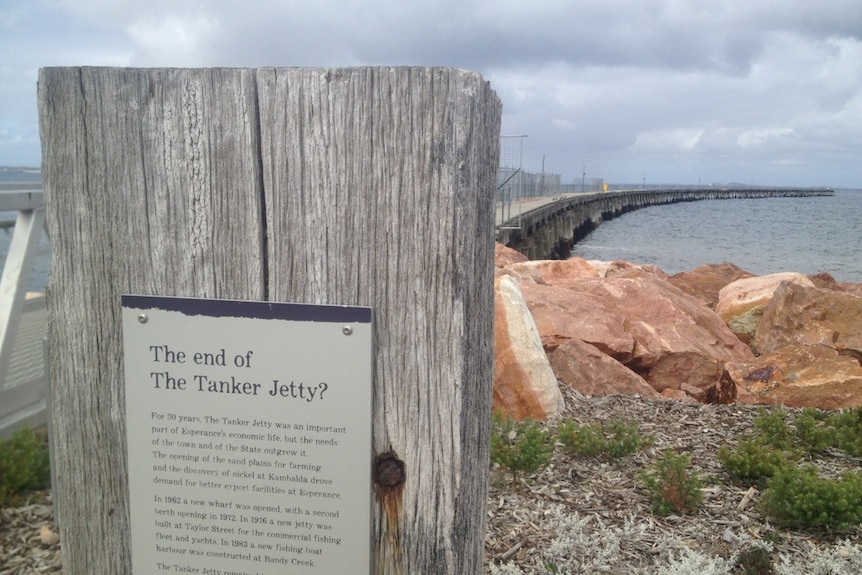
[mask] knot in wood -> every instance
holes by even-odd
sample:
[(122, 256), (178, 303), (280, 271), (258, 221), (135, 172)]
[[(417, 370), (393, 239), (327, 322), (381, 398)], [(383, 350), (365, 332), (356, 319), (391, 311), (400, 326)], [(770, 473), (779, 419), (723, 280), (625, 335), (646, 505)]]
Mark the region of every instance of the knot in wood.
[(400, 460), (394, 452), (390, 451), (377, 456), (374, 481), (383, 489), (393, 489), (397, 488), (403, 484), (406, 477), (405, 466), (404, 462)]

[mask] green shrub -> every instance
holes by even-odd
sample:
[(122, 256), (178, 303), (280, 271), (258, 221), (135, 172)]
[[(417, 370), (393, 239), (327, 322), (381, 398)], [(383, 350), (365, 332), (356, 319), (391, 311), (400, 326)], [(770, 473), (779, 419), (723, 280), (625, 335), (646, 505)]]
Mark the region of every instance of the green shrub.
[(862, 523), (862, 476), (858, 473), (846, 473), (836, 480), (819, 478), (816, 467), (810, 466), (800, 468), (794, 463), (803, 451), (810, 454), (824, 453), (834, 447), (856, 456), (862, 455), (862, 407), (830, 415), (808, 408), (791, 419), (783, 410), (762, 411), (754, 421), (758, 433), (754, 437), (744, 440), (733, 450), (723, 446), (717, 454), (726, 471), (734, 481), (766, 487), (761, 500), (764, 509), (778, 525), (790, 528), (809, 528), (822, 527), (844, 529)]
[(762, 546), (755, 545), (737, 554), (732, 573), (735, 575), (772, 575), (776, 573), (772, 563), (769, 550)]
[(794, 419), (793, 424), (796, 429), (796, 436), (809, 453), (820, 453), (825, 451), (836, 444), (836, 431), (830, 424), (830, 420), (823, 414), (814, 409), (808, 408)]
[(597, 424), (593, 424), (579, 425), (570, 420), (566, 420), (559, 425), (558, 430), (558, 439), (564, 446), (577, 455), (591, 457), (597, 457), (606, 451), (607, 445), (601, 426)]
[(638, 427), (636, 422), (630, 422), (618, 419), (610, 421), (607, 431), (611, 437), (607, 440), (608, 447), (607, 449), (610, 456), (616, 458), (620, 458), (637, 452), (645, 444), (651, 442), (651, 438), (641, 438), (638, 432)]
[(762, 488), (771, 477), (779, 470), (789, 466), (790, 462), (787, 454), (755, 439), (746, 439), (741, 441), (734, 450), (724, 445), (718, 450), (718, 457), (725, 470), (734, 482), (749, 486), (754, 485)]
[(763, 442), (775, 448), (790, 453), (800, 448), (809, 453), (814, 454), (826, 452), (830, 448), (837, 448), (855, 456), (862, 456), (862, 408), (855, 408), (828, 415), (815, 409), (807, 408), (791, 419), (783, 410), (762, 410), (754, 422), (759, 433), (758, 438)]
[(835, 446), (840, 449), (850, 454), (858, 457), (862, 457), (862, 407), (858, 407), (853, 409), (842, 411), (832, 416), (829, 421), (834, 430), (835, 436)]
[(17, 431), (8, 439), (0, 440), (0, 507), (16, 503), (24, 492), (32, 490), (44, 489), (50, 485), (50, 466), (47, 443), (46, 439), (37, 435), (33, 430), (25, 427)]
[(794, 432), (787, 423), (787, 414), (781, 410), (769, 410), (761, 409), (758, 416), (754, 421), (754, 425), (760, 433), (760, 436), (765, 443), (777, 449), (788, 451), (793, 450), (794, 438)]
[(668, 515), (674, 512), (683, 514), (695, 512), (701, 503), (703, 495), (700, 489), (703, 482), (697, 474), (689, 471), (689, 457), (683, 454), (679, 455), (668, 449), (663, 455), (653, 466), (651, 471), (641, 472), (640, 476), (650, 496), (653, 510), (660, 515)]
[(606, 428), (598, 424), (577, 425), (569, 419), (561, 423), (558, 429), (558, 437), (561, 443), (574, 453), (581, 456), (619, 458), (629, 455), (638, 451), (650, 438), (643, 439), (639, 436), (637, 423), (625, 421), (621, 419), (614, 419), (609, 422)]
[(547, 466), (550, 462), (553, 452), (553, 445), (541, 427), (536, 421), (528, 420), (517, 422), (505, 416), (498, 411), (493, 414), (491, 440), (491, 461), (511, 471), (514, 479), (522, 472), (533, 473)]
[(829, 527), (843, 529), (862, 523), (862, 474), (846, 472), (837, 480), (821, 479), (813, 465), (802, 468), (789, 468), (778, 471), (769, 481), (762, 499), (762, 504), (766, 512), (779, 524), (785, 527), (794, 528)]

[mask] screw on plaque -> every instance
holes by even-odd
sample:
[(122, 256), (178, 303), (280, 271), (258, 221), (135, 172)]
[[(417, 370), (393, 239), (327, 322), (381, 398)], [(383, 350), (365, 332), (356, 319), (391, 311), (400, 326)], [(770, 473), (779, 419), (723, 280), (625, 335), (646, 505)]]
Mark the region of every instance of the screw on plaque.
[(147, 323), (148, 319), (148, 317), (145, 313), (140, 313), (142, 314), (139, 314), (137, 320), (138, 318), (139, 323), (143, 324)]
[(342, 327), (342, 333), (347, 336), (351, 335), (353, 332), (353, 327), (348, 325), (346, 325)]

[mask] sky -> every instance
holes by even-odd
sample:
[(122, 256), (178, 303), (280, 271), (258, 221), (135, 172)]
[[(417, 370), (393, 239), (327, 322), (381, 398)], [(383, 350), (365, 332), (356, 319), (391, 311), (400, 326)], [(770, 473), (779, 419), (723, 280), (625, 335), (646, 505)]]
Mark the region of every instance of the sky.
[(862, 0), (403, 0), (0, 0), (0, 165), (37, 166), (41, 163), (36, 92), (38, 68), (56, 66), (189, 67), (237, 67), (446, 66), (479, 72), (503, 102), (502, 135), (527, 137), (503, 139), (504, 152), (523, 145), (523, 169), (560, 174), (564, 183), (578, 183), (583, 178), (601, 178), (610, 183), (682, 184), (735, 183), (766, 185), (862, 188)]

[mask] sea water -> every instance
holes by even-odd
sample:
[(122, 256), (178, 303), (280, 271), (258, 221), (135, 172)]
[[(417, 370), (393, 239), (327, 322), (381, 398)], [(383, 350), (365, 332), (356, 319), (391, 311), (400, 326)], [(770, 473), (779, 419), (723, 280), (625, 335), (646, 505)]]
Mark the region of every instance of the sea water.
[(703, 264), (730, 262), (756, 275), (793, 271), (810, 274), (826, 271), (839, 281), (862, 282), (862, 190), (836, 190), (835, 196), (827, 197), (706, 200), (645, 207), (602, 223), (595, 230), (573, 247), (572, 256), (600, 260), (624, 260), (639, 264), (654, 264), (669, 274), (686, 271)]
[[(708, 200), (652, 206), (633, 211), (603, 223), (572, 248), (572, 256), (601, 260), (625, 260), (639, 264), (654, 264), (669, 274), (686, 271), (703, 264), (730, 262), (758, 276), (787, 270), (810, 274), (826, 271), (839, 281), (862, 282), (862, 190), (836, 190), (835, 196), (824, 197)], [(28, 289), (43, 292), (47, 284), (50, 262), (50, 245), (43, 233)], [(0, 258), (4, 263), (11, 235), (11, 230), (0, 232)], [(16, 213), (0, 213), (0, 219), (15, 219)]]

